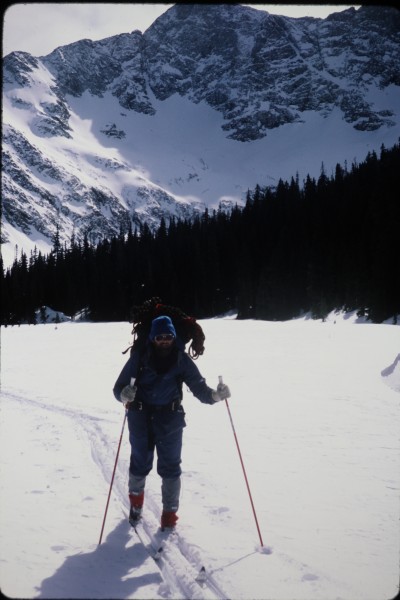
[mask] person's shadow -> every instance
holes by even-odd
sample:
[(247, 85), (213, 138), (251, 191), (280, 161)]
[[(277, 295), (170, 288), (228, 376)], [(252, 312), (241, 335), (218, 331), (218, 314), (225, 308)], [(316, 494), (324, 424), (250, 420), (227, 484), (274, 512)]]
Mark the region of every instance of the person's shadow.
[[(44, 599), (67, 598), (113, 599), (126, 598), (133, 596), (140, 598), (150, 598), (155, 585), (157, 589), (163, 581), (159, 570), (149, 562), (144, 566), (144, 562), (149, 559), (149, 554), (139, 541), (128, 548), (126, 546), (131, 537), (127, 524), (123, 521), (107, 537), (105, 541), (92, 552), (79, 554), (67, 557), (65, 561), (53, 575), (43, 580), (35, 597)], [(146, 591), (142, 588), (152, 586)], [(148, 572), (151, 567), (154, 572)]]

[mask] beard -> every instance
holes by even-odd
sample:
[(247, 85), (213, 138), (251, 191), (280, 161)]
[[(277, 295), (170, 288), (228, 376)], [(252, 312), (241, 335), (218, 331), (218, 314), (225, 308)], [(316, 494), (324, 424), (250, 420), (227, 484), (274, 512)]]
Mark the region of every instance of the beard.
[(157, 356), (161, 357), (165, 357), (169, 356), (172, 352), (173, 348), (173, 344), (168, 345), (170, 346), (164, 346), (156, 347), (155, 350)]
[(158, 374), (166, 373), (175, 363), (177, 361), (178, 351), (175, 342), (168, 347), (156, 347), (154, 344), (152, 349), (153, 363), (155, 369)]

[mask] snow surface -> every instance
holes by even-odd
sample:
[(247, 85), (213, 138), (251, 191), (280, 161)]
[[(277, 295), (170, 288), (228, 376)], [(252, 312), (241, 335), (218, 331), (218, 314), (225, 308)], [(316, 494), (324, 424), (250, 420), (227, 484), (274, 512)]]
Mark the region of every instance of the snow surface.
[[(231, 317), (201, 321), (206, 337), (206, 353), (196, 362), (210, 385), (216, 386), (221, 373), (233, 392), (229, 404), (265, 548), (260, 543), (226, 405), (203, 406), (184, 388), (187, 425), (184, 435), (182, 490), (178, 537), (158, 567), (126, 521), (129, 444), (125, 428), (101, 546), (98, 543), (125, 412), (112, 395), (112, 386), (126, 359), (121, 353), (131, 342), (130, 323), (67, 323), (1, 328), (1, 349), (0, 536), (0, 582), (2, 593), (15, 598), (133, 598), (137, 599), (222, 598), (237, 600), (388, 600), (399, 591), (399, 513), (400, 457), (399, 453), (400, 327), (357, 323), (355, 316), (331, 315), (327, 322), (300, 319), (287, 322), (238, 321)], [(156, 532), (161, 509), (160, 480), (154, 469), (147, 479), (145, 513), (148, 528)], [(202, 587), (191, 578), (204, 564), (210, 579)]]

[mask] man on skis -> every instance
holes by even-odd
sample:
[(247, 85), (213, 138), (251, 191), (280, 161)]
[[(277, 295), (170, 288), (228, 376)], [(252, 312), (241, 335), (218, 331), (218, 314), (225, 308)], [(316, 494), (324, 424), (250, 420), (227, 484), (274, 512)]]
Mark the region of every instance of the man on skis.
[(230, 397), (230, 389), (224, 384), (220, 383), (216, 390), (209, 387), (191, 357), (186, 353), (184, 344), (177, 336), (175, 328), (170, 317), (162, 315), (152, 320), (151, 329), (144, 350), (134, 350), (120, 373), (113, 390), (116, 399), (122, 402), (126, 408), (130, 435), (131, 452), (129, 474), (130, 523), (134, 526), (140, 520), (143, 506), (146, 477), (152, 469), (155, 449), (157, 453), (157, 471), (162, 480), (162, 504), (161, 529), (172, 528), (176, 526), (181, 484), (181, 460), (183, 429), (185, 425), (185, 414), (182, 404), (182, 383), (186, 384), (195, 397), (205, 404), (212, 404)]

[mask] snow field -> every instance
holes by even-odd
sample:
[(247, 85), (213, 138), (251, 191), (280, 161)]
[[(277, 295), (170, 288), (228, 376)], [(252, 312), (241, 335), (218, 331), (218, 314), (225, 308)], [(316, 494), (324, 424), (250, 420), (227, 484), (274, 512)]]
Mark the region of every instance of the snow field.
[[(203, 564), (216, 587), (201, 590), (204, 598), (279, 600), (385, 600), (397, 595), (399, 576), (399, 404), (399, 330), (397, 326), (361, 324), (338, 315), (324, 323), (303, 319), (282, 323), (214, 319), (200, 322), (206, 335), (206, 353), (196, 362), (210, 386), (217, 386), (219, 374), (231, 388), (230, 408), (264, 544), (273, 554), (262, 552), (226, 405), (203, 406), (184, 388), (187, 425), (184, 434), (182, 492), (178, 526), (179, 542), (170, 553), (173, 566), (161, 572), (126, 522), (129, 441), (125, 430), (101, 547), (98, 543), (123, 420), (123, 408), (112, 398), (112, 386), (127, 357), (120, 354), (131, 342), (129, 323), (67, 323), (1, 329), (0, 518), (0, 582), (2, 593), (12, 597), (59, 598), (183, 598), (188, 589), (193, 598), (200, 597), (199, 587), (190, 583), (193, 572)], [(160, 480), (154, 469), (147, 479), (145, 513), (149, 528), (156, 528), (161, 510)]]

